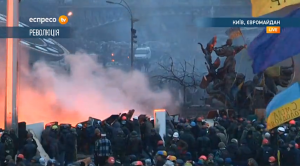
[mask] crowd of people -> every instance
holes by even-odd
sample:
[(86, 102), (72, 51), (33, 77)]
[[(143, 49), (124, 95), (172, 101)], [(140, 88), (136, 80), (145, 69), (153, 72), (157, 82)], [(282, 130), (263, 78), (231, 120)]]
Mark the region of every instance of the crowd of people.
[[(83, 166), (92, 165), (99, 166), (113, 165), (159, 166), (278, 166), (299, 166), (300, 153), (299, 152), (300, 135), (298, 132), (300, 128), (300, 123), (294, 120), (275, 129), (266, 131), (266, 126), (263, 120), (255, 119), (250, 121), (244, 118), (238, 117), (228, 117), (225, 115), (215, 119), (213, 127), (211, 126), (201, 117), (190, 119), (182, 118), (176, 123), (169, 119), (167, 121), (167, 127), (166, 134), (162, 137), (154, 126), (153, 120), (145, 116), (135, 117), (131, 120), (126, 116), (122, 116), (112, 123), (108, 123), (105, 121), (96, 121), (92, 123), (83, 124), (79, 124), (74, 128), (69, 125), (59, 125), (55, 124), (46, 127), (41, 136), (41, 144), (51, 159), (48, 161), (40, 157), (37, 151), (37, 143), (29, 131), (24, 139), (18, 138), (13, 130), (4, 132), (1, 138), (0, 149), (0, 157), (1, 165), (6, 166), (16, 166), (46, 165)], [(91, 156), (78, 161), (76, 154), (85, 154)]]

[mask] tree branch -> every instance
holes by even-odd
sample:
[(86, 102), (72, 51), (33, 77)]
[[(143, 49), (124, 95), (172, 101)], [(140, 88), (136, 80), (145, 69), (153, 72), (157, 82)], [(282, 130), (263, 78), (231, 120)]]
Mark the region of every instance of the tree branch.
[(177, 70), (174, 64), (174, 61), (172, 57), (170, 57), (170, 66), (168, 67), (159, 63), (158, 64), (166, 73), (166, 75), (157, 75), (152, 77), (154, 77), (164, 79), (175, 82), (179, 84), (183, 87), (186, 88), (193, 87), (195, 88), (199, 86), (200, 80), (201, 79), (196, 79), (203, 77), (196, 74), (196, 62), (194, 58), (193, 64), (188, 63), (187, 61), (181, 62), (179, 64), (179, 70)]

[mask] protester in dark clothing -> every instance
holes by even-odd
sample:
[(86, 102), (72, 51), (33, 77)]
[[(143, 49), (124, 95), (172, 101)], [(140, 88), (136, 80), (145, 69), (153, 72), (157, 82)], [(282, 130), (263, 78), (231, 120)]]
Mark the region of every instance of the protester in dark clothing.
[(291, 141), (288, 146), (286, 156), (286, 164), (291, 166), (293, 166), (291, 165), (296, 166), (300, 164), (299, 161), (299, 150), (295, 148), (295, 143), (296, 145), (295, 141)]
[(154, 150), (155, 154), (157, 151), (166, 151), (166, 146), (165, 148), (163, 140), (159, 140), (157, 143), (156, 149)]
[(141, 135), (143, 143), (143, 146), (145, 150), (149, 150), (147, 149), (150, 143), (150, 140), (151, 130), (153, 127), (150, 121), (146, 120), (148, 119), (146, 118), (142, 120), (141, 127)]
[(41, 135), (41, 143), (43, 148), (48, 155), (49, 153), (49, 149), (50, 139), (49, 141), (50, 135), (49, 137), (50, 131), (51, 130), (49, 127), (44, 130), (43, 131)]
[(80, 152), (78, 153), (83, 152), (83, 147), (84, 141), (83, 143), (84, 137), (84, 133), (82, 124), (78, 124), (76, 128), (77, 138), (77, 151)]
[(209, 127), (209, 133), (208, 137), (210, 141), (210, 147), (212, 151), (212, 152), (218, 150), (219, 148), (218, 149), (218, 145), (221, 141), (220, 138), (216, 135), (216, 131), (215, 128), (211, 127), (210, 129)]
[(94, 144), (93, 140), (94, 141), (93, 139), (95, 128), (92, 124), (88, 124), (88, 125), (85, 132), (85, 137), (87, 140), (86, 139), (86, 144), (89, 148), (89, 153), (92, 154), (94, 150)]
[(37, 151), (37, 146), (33, 143), (32, 139), (29, 138), (27, 141), (27, 144), (24, 145), (23, 150), (22, 152), (27, 162), (30, 162), (32, 158), (36, 155)]
[(195, 139), (190, 130), (191, 130), (191, 126), (187, 126), (184, 128), (184, 132), (181, 136), (180, 134), (180, 139), (186, 142), (188, 145), (187, 151), (192, 153), (193, 158), (195, 158), (196, 157), (195, 152), (195, 147), (196, 143)]
[(196, 142), (196, 149), (199, 156), (201, 154), (206, 156), (211, 152), (210, 148), (211, 150), (210, 145), (210, 141), (208, 137), (206, 136), (201, 136), (203, 137), (198, 137), (197, 141)]
[(77, 134), (76, 136), (76, 131), (75, 129), (71, 129), (71, 132), (68, 132), (66, 135), (66, 141), (68, 142), (65, 142), (65, 153), (66, 151), (65, 158), (65, 165), (66, 165), (75, 161), (76, 144), (76, 140)]
[(237, 155), (238, 155), (239, 148), (238, 145), (238, 140), (236, 139), (231, 139), (230, 143), (226, 146), (226, 148), (232, 157), (231, 156), (231, 160), (235, 160)]
[(127, 124), (127, 117), (125, 116), (123, 116), (121, 120), (121, 122), (120, 126), (123, 131), (125, 136), (127, 137), (130, 133), (129, 126), (130, 126), (128, 122)]
[(139, 157), (142, 153), (143, 149), (143, 145), (141, 139), (140, 139), (135, 131), (132, 131), (132, 132), (129, 139), (127, 149), (127, 153), (128, 155), (132, 155), (132, 154), (136, 156), (137, 157)]
[(238, 152), (237, 157), (236, 159), (238, 164), (241, 165), (247, 165), (247, 163), (248, 159), (253, 157), (253, 154), (251, 150), (247, 145), (247, 141), (246, 140), (242, 140), (241, 145)]
[(6, 155), (5, 152), (5, 147), (4, 143), (0, 142), (0, 164), (3, 164), (5, 160)]
[(264, 139), (262, 143), (262, 145), (257, 151), (256, 157), (255, 157), (258, 164), (263, 165), (268, 165), (269, 163), (269, 159), (273, 154), (274, 156), (274, 151), (272, 149), (269, 145), (269, 141), (266, 139)]
[(185, 154), (187, 152), (188, 148), (188, 144), (184, 141), (180, 139), (178, 132), (175, 132), (173, 135), (173, 141), (172, 139), (171, 144), (175, 144), (176, 145), (178, 149), (180, 154)]
[(125, 159), (125, 153), (127, 145), (127, 138), (125, 136), (124, 132), (121, 130), (120, 130), (117, 135), (118, 136), (114, 138), (111, 143), (112, 143), (112, 150), (114, 153), (115, 159), (120, 159), (118, 160), (124, 161)]
[(151, 134), (149, 138), (150, 138), (149, 145), (149, 151), (153, 151), (156, 152), (157, 150), (157, 144), (161, 139), (162, 141), (161, 135), (160, 137), (159, 133), (156, 132), (155, 129), (151, 129)]
[(139, 136), (141, 135), (140, 129), (140, 125), (138, 119), (138, 118), (136, 115), (133, 119), (132, 125), (133, 127), (133, 131), (136, 131)]

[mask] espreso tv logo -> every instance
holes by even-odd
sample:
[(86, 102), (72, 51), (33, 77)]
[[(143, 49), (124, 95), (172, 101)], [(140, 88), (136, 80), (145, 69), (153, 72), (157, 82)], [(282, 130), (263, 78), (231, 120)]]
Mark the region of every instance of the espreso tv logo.
[[(29, 18), (29, 22), (33, 22), (42, 24), (45, 23), (53, 23), (57, 22), (57, 19), (55, 18)], [(63, 25), (67, 24), (68, 22), (68, 17), (64, 15), (63, 15), (58, 18), (58, 22)]]

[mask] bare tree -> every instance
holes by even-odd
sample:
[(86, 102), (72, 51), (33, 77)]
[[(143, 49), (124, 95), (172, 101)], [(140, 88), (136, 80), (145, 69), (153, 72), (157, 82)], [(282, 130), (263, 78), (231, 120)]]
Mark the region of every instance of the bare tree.
[(174, 82), (179, 84), (183, 89), (184, 104), (186, 101), (186, 92), (187, 88), (196, 88), (200, 85), (200, 81), (202, 77), (197, 74), (196, 66), (195, 63), (195, 59), (194, 59), (192, 64), (186, 61), (177, 63), (179, 65), (175, 67), (174, 61), (172, 57), (170, 57), (170, 64), (166, 66), (159, 63), (157, 64), (159, 65), (161, 69), (165, 71), (165, 73), (161, 75), (158, 75), (152, 76), (158, 78), (164, 81), (170, 82)]

